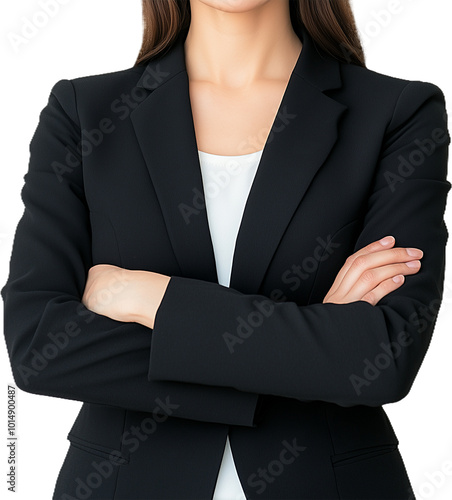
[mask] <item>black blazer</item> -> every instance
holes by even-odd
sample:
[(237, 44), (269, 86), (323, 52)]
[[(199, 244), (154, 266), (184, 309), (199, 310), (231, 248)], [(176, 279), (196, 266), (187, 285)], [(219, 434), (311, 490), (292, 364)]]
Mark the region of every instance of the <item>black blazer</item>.
[[(60, 80), (54, 85), (31, 142), (31, 158), (21, 195), (26, 208), (16, 230), (7, 283), (3, 287), (5, 337), (16, 383), (23, 391), (85, 402), (68, 435), (70, 447), (56, 485), (54, 498), (127, 499), (211, 499), (228, 431), (238, 472), (248, 499), (317, 499), (410, 498), (412, 491), (398, 448), (398, 440), (381, 405), (401, 400), (408, 394), (428, 348), (442, 296), (447, 232), (443, 218), (450, 183), (446, 179), (449, 137), (443, 93), (433, 84), (394, 78), (325, 56), (303, 30), (303, 48), (287, 86), (249, 194), (235, 248), (230, 287), (218, 284), (205, 207), (183, 50), (184, 33), (166, 53), (139, 66), (107, 74)], [(363, 301), (341, 304), (321, 303), (348, 255), (390, 233), (398, 246), (423, 249), (422, 269), (375, 306)], [(87, 310), (81, 302), (88, 269), (99, 262), (171, 275), (152, 330), (137, 323), (122, 323)]]

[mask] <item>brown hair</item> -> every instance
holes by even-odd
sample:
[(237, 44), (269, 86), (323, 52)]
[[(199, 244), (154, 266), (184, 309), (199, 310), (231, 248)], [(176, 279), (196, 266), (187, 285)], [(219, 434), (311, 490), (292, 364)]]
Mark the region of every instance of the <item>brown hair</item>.
[[(319, 49), (339, 60), (365, 67), (365, 57), (356, 27), (354, 16), (350, 4), (350, 0), (288, 0), (292, 25), (294, 30), (299, 37), (301, 33), (301, 24), (305, 27)], [(143, 18), (143, 39), (141, 49), (134, 65), (143, 64), (153, 57), (169, 48), (182, 31), (189, 28), (191, 16), (189, 0), (142, 0)]]

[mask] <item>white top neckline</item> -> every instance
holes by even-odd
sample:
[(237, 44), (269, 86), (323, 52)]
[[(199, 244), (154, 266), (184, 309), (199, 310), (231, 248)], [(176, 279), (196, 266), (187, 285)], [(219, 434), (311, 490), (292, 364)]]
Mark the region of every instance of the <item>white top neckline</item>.
[(246, 157), (253, 158), (257, 155), (263, 152), (263, 149), (255, 152), (245, 154), (237, 155), (221, 155), (205, 152), (198, 149), (198, 153), (207, 157), (224, 159), (228, 159), (241, 158), (246, 159)]

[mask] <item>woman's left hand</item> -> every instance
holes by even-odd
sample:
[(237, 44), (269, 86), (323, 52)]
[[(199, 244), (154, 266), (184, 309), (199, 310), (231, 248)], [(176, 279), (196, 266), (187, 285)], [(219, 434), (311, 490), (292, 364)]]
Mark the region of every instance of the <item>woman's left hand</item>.
[(154, 329), (155, 316), (171, 276), (140, 270), (131, 270), (108, 264), (98, 264), (89, 269), (82, 300), (83, 305), (92, 311), (118, 321), (129, 322), (137, 322)]

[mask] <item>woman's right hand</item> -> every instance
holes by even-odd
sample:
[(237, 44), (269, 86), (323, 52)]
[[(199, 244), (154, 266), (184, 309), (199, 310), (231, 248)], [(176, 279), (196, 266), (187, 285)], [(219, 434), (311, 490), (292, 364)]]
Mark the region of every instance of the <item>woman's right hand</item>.
[(420, 249), (399, 247), (393, 248), (396, 239), (390, 235), (381, 240), (371, 243), (348, 257), (345, 263), (337, 275), (333, 284), (324, 299), (322, 303), (335, 303), (339, 304), (362, 300), (374, 305), (385, 296), (401, 286), (405, 280), (404, 276), (417, 273), (421, 266), (420, 258), (424, 255)]

